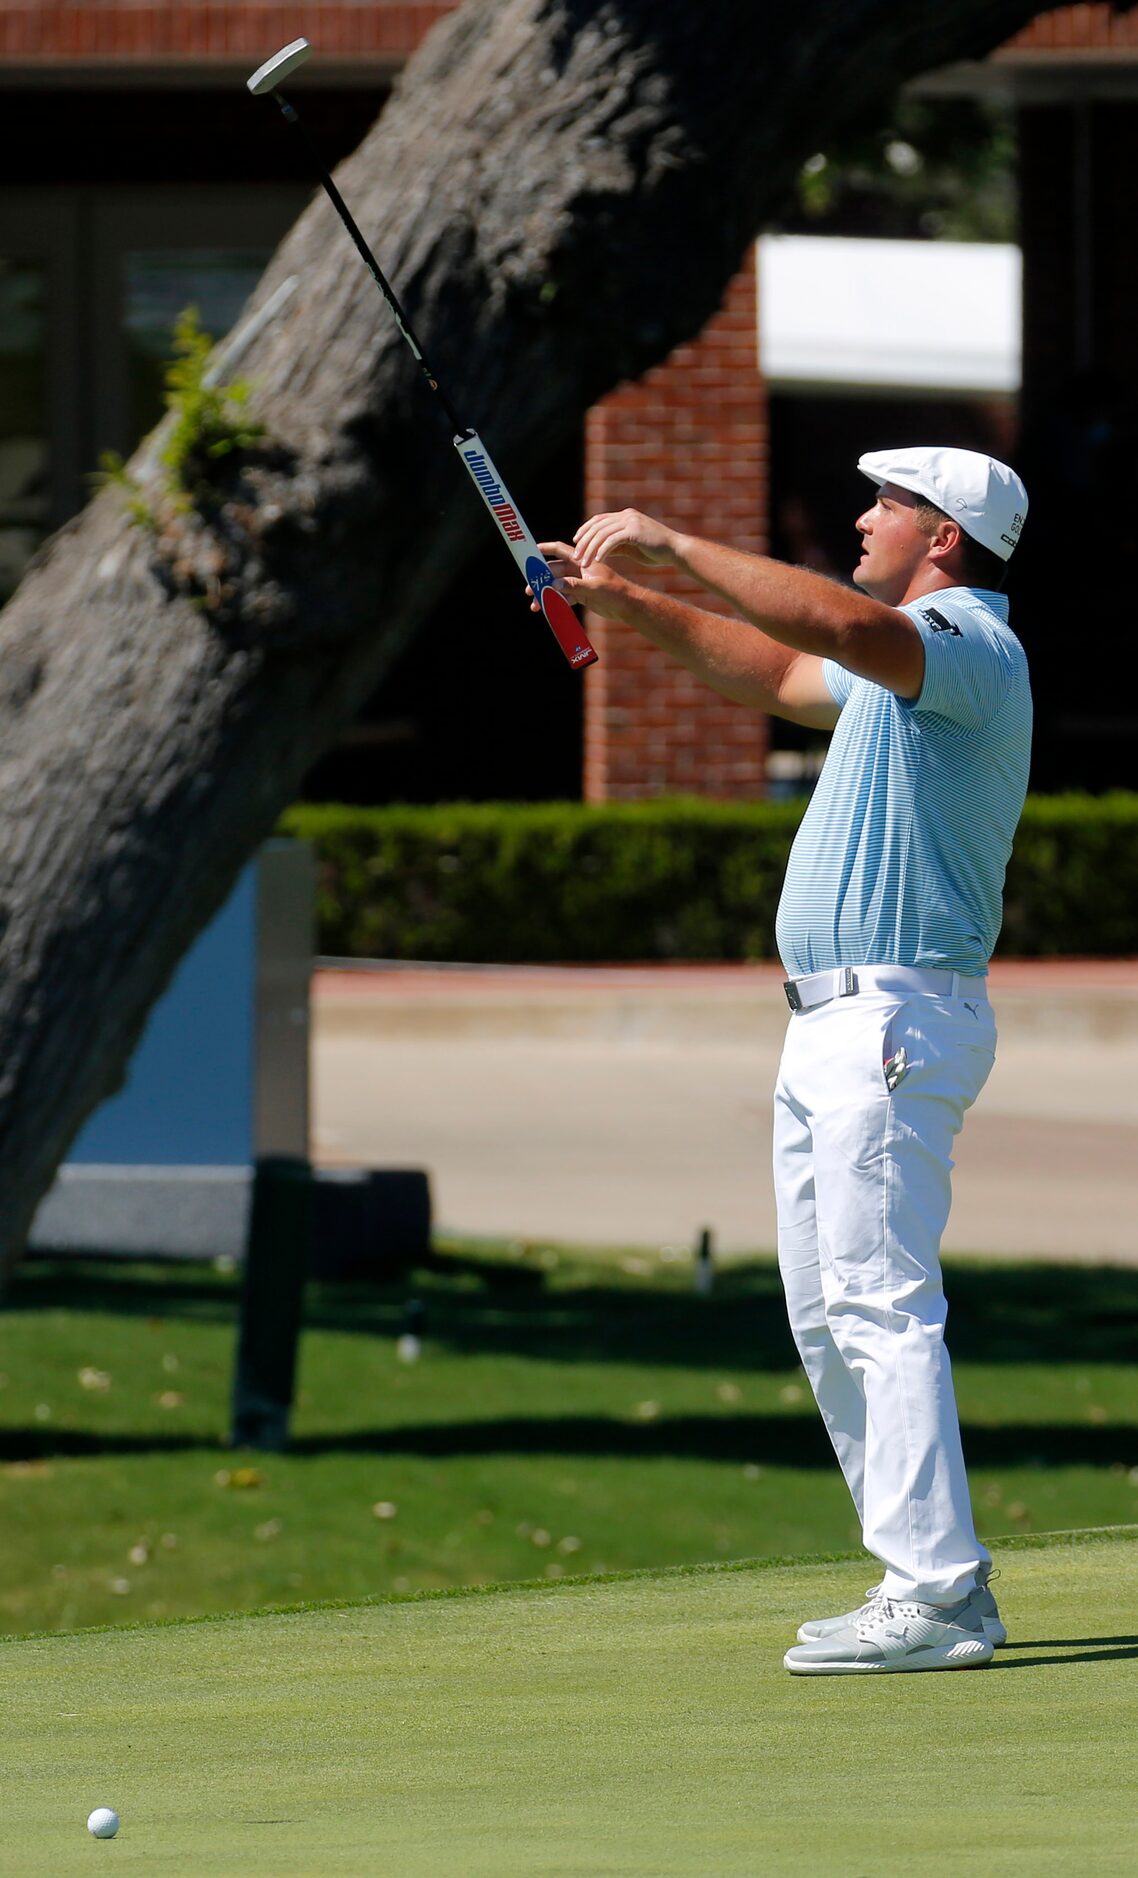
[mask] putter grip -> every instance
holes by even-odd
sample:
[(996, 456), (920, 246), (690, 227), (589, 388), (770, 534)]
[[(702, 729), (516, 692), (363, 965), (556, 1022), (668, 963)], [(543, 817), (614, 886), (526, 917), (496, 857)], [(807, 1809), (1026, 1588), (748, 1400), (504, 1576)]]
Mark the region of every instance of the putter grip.
[(598, 658), (570, 604), (556, 588), (553, 575), (477, 433), (467, 431), (455, 436), (454, 445), (519, 569), (533, 593), (567, 661), (574, 667), (586, 667)]

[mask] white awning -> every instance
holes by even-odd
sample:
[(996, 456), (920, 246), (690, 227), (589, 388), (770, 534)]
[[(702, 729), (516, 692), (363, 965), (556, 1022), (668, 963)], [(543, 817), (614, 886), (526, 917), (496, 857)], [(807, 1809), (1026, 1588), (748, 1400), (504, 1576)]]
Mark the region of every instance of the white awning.
[(846, 389), (915, 390), (961, 394), (1015, 393), (1020, 386), (1022, 254), (1016, 245), (876, 240), (829, 237), (765, 236), (759, 240), (759, 358), (764, 375), (773, 389), (841, 386)]

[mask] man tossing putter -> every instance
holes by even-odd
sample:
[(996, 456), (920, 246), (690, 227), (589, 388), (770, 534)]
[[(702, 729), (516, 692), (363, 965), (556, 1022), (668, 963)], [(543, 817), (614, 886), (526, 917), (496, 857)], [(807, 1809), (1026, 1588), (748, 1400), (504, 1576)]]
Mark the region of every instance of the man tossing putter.
[[(1005, 868), (1027, 787), (1032, 709), (1025, 658), (999, 590), (1028, 508), (1025, 487), (1011, 468), (978, 453), (950, 448), (909, 448), (863, 455), (858, 463), (877, 493), (856, 524), (863, 541), (852, 589), (817, 574), (678, 532), (633, 509), (591, 517), (568, 543), (543, 546), (567, 598), (638, 631), (728, 698), (835, 735), (790, 855), (776, 926), (791, 1014), (775, 1093), (774, 1160), (779, 1259), (792, 1332), (861, 1521), (865, 1547), (882, 1562), (884, 1576), (858, 1611), (803, 1624), (784, 1664), (795, 1675), (982, 1668), (1007, 1636), (988, 1585), (992, 1560), (975, 1533), (948, 1355), (939, 1246), (949, 1209), (953, 1141), (993, 1065), (996, 1031), (984, 979), (1001, 920)], [(671, 564), (731, 604), (739, 618), (705, 612), (629, 577)]]

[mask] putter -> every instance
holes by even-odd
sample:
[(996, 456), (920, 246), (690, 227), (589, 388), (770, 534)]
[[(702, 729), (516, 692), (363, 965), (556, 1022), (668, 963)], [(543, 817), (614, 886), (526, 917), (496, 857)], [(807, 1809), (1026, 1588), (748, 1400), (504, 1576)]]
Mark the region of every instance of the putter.
[(555, 578), (477, 432), (462, 423), (439, 384), (394, 293), (314, 147), (294, 107), (284, 97), (278, 88), (309, 58), (310, 46), (302, 37), (286, 46), (258, 68), (246, 83), (251, 94), (274, 96), (286, 120), (299, 130), (317, 175), (388, 307), (451, 427), (452, 441), (490, 515), (533, 594), (567, 661), (573, 667), (586, 667), (598, 658), (568, 601), (555, 585)]

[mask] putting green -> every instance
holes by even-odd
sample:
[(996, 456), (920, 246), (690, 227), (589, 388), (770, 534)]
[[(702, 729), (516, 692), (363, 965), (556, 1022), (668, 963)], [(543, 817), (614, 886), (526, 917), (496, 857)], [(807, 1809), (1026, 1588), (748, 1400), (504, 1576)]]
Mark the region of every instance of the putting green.
[[(791, 1679), (780, 1661), (800, 1619), (857, 1603), (867, 1579), (865, 1561), (694, 1570), (382, 1604), (17, 1640), (0, 1645), (0, 1753), (4, 1792), (0, 1871), (32, 1878), (133, 1867), (196, 1878), (388, 1873), (393, 1878), (596, 1878), (794, 1874), (837, 1878), (1138, 1871), (1138, 1676), (1138, 1527), (1019, 1543), (1001, 1551), (1000, 1600), (1012, 1637), (989, 1671), (876, 1678)], [(98, 1844), (84, 1830), (88, 1811), (105, 1803), (123, 1815), (119, 1838)]]

